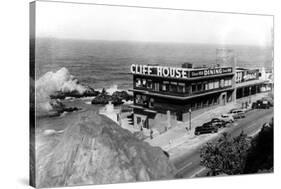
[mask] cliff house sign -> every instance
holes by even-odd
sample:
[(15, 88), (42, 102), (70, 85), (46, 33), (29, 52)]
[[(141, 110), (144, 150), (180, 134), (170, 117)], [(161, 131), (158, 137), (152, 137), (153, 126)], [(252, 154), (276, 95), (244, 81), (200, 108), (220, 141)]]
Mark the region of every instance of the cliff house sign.
[(131, 73), (133, 74), (144, 75), (162, 77), (175, 78), (182, 79), (198, 77), (206, 76), (219, 75), (223, 74), (232, 73), (232, 67), (225, 67), (209, 68), (191, 69), (176, 67), (158, 66), (148, 65), (144, 65), (132, 64), (131, 67)]

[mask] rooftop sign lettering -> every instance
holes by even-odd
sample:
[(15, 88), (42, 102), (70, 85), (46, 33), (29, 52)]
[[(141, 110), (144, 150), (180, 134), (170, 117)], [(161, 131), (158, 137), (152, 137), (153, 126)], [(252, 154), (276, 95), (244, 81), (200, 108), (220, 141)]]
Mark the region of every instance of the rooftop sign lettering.
[(217, 75), (229, 73), (232, 73), (232, 68), (230, 67), (224, 68), (226, 67), (220, 68), (215, 68), (209, 69), (211, 68), (199, 69), (190, 69), (174, 67), (161, 66), (143, 65), (132, 64), (131, 67), (131, 73), (133, 74), (144, 75), (148, 75), (162, 77), (179, 78), (183, 79), (188, 78), (200, 77), (205, 76)]

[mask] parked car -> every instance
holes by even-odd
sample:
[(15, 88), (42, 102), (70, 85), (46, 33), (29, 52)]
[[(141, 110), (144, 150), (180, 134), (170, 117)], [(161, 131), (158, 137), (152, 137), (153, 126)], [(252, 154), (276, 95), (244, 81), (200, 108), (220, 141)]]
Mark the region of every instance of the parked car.
[(270, 107), (270, 102), (269, 102), (266, 100), (257, 100), (254, 104), (253, 102), (252, 108), (257, 109), (269, 109)]
[(245, 118), (245, 111), (241, 109), (233, 109), (228, 113), (232, 115), (234, 119), (235, 119)]
[(220, 119), (226, 122), (226, 123), (230, 123), (234, 122), (234, 119), (232, 115), (228, 114), (222, 114), (220, 118), (218, 119)]
[(273, 107), (274, 103), (273, 98), (271, 97), (264, 97), (260, 100), (267, 101), (270, 107)]
[(213, 118), (210, 122), (213, 124), (211, 125), (218, 127), (218, 128), (225, 127), (227, 123), (225, 121), (218, 118)]
[(205, 123), (201, 126), (195, 128), (195, 135), (197, 135), (209, 133), (217, 133), (218, 131), (218, 127), (214, 126), (211, 122), (206, 122), (208, 123)]

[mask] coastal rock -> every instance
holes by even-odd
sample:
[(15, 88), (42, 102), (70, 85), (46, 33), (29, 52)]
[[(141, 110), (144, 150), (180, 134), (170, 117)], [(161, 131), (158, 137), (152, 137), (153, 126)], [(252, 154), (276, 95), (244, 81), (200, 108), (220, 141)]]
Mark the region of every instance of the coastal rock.
[(66, 92), (60, 91), (56, 91), (52, 94), (50, 96), (51, 99), (65, 99), (67, 97), (79, 98), (84, 97), (89, 97), (96, 96), (101, 93), (98, 91), (96, 91), (90, 87), (86, 86), (83, 87), (87, 88), (82, 93), (76, 90), (70, 91), (64, 91)]
[(59, 116), (65, 112), (73, 112), (81, 110), (81, 108), (75, 107), (68, 107), (64, 105), (61, 101), (56, 99), (53, 99), (49, 101), (49, 104), (51, 107), (47, 114), (46, 113), (42, 115), (40, 114), (38, 114), (39, 112), (37, 114), (38, 117), (42, 117), (42, 116), (46, 117), (46, 116), (50, 117), (54, 117)]
[(168, 158), (159, 147), (152, 147), (147, 143), (140, 140), (135, 137), (128, 131), (121, 128), (111, 120), (94, 112), (82, 112), (78, 117), (77, 122), (70, 125), (66, 128), (58, 143), (49, 142), (54, 146), (48, 146), (38, 149), (37, 160), (37, 187), (55, 187), (76, 185), (116, 183), (168, 179), (173, 178), (175, 169), (172, 164), (168, 161)]
[(127, 101), (132, 99), (134, 98), (125, 91), (117, 91), (112, 94), (113, 95), (108, 95), (105, 91), (104, 89), (102, 93), (101, 93), (92, 100), (92, 104), (108, 104), (110, 100), (113, 103), (111, 104), (118, 105), (123, 104), (123, 100)]
[(133, 100), (133, 96), (128, 94), (128, 92), (124, 91), (115, 91), (112, 95), (113, 98), (118, 98), (122, 100), (129, 101), (129, 100)]
[(112, 104), (115, 105), (119, 105), (123, 104), (122, 99), (119, 98), (115, 96), (115, 97), (102, 93), (101, 94), (94, 98), (91, 103), (94, 104), (107, 104), (111, 101)]

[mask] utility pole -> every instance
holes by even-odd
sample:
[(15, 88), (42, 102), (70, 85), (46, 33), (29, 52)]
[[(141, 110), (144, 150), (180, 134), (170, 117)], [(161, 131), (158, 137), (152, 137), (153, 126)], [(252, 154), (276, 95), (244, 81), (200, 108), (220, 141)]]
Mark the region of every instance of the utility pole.
[(189, 129), (191, 132), (191, 108), (189, 108)]

